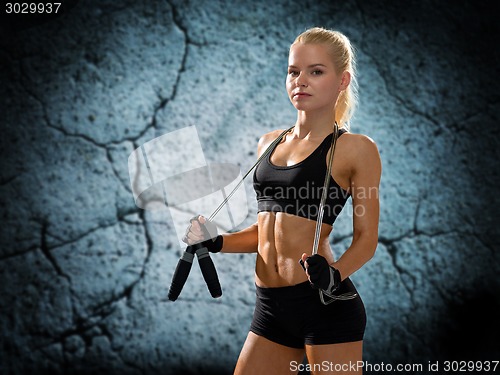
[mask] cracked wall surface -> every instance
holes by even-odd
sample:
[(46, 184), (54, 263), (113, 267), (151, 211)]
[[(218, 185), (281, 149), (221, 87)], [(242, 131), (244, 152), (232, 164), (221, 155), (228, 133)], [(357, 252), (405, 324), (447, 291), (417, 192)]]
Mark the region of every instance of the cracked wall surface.
[[(370, 135), (378, 144), (383, 164), (379, 245), (375, 257), (352, 277), (364, 300), (368, 316), (364, 348), (365, 359), (373, 363), (419, 363), (447, 359), (497, 359), (500, 305), (498, 212), (499, 106), (498, 79), (499, 51), (494, 47), (499, 35), (491, 1), (463, 1), (451, 7), (428, 1), (391, 2), (343, 1), (266, 2), (169, 0), (144, 2), (81, 1), (67, 15), (8, 34), (0, 48), (1, 99), (0, 238), (0, 374), (230, 374), (249, 328), (254, 306), (253, 255), (213, 255), (224, 293), (222, 299), (211, 299), (196, 263), (179, 300), (172, 304), (166, 297), (174, 269), (181, 252), (169, 213), (142, 211), (134, 205), (127, 168), (127, 156), (143, 143), (175, 129), (196, 125), (207, 161), (238, 163), (244, 173), (254, 162), (257, 140), (264, 132), (291, 125), (296, 118), (284, 88), (288, 47), (297, 34), (314, 24), (346, 32), (357, 49), (361, 103), (352, 124), (352, 132)], [(337, 255), (349, 246), (353, 232), (348, 205), (333, 228), (332, 245)], [(242, 227), (255, 222), (256, 208), (250, 182), (246, 182), (251, 212)], [(460, 345), (464, 336), (469, 337), (469, 346)]]

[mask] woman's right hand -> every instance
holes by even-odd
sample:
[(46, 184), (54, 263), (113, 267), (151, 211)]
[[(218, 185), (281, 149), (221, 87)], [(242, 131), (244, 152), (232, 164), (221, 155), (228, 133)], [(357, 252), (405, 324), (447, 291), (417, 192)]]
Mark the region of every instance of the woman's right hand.
[(202, 242), (209, 238), (205, 238), (205, 234), (200, 224), (201, 223), (205, 223), (206, 219), (200, 215), (198, 215), (190, 219), (190, 224), (186, 231), (186, 233), (182, 240), (184, 242), (189, 245), (191, 245)]
[(218, 235), (217, 227), (214, 223), (209, 221), (201, 215), (197, 215), (190, 220), (190, 226), (187, 228), (186, 233), (182, 241), (189, 245), (193, 245), (198, 243), (202, 243), (211, 253), (219, 252), (222, 248), (223, 239), (221, 235)]

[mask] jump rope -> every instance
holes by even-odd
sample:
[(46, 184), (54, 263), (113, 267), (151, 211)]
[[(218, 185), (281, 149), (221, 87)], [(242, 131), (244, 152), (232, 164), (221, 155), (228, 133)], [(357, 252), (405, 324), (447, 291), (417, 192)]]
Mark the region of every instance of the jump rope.
[[(213, 298), (217, 298), (222, 296), (222, 291), (216, 270), (207, 248), (200, 243), (188, 246), (179, 260), (173, 276), (168, 295), (169, 300), (175, 301), (180, 294), (190, 272), (195, 253), (197, 257), (201, 271), (208, 288)], [(320, 234), (323, 219), (324, 211), (330, 180), (332, 164), (339, 131), (338, 125), (335, 121), (328, 164), (324, 181), (315, 231), (312, 253), (313, 256), (318, 253)], [(263, 159), (269, 155), (282, 140), (284, 136), (294, 128), (294, 126), (284, 131), (272, 142), (242, 178), (231, 192), (225, 198), (208, 219), (210, 223), (218, 213), (227, 203), (241, 185), (244, 180)], [(319, 288), (319, 295), (321, 301), (325, 306), (337, 300), (348, 300), (357, 297), (357, 293), (349, 292), (337, 295), (324, 293), (326, 292)], [(210, 234), (203, 224), (201, 226), (205, 235), (210, 237)], [(300, 263), (305, 270), (304, 262), (301, 259)]]

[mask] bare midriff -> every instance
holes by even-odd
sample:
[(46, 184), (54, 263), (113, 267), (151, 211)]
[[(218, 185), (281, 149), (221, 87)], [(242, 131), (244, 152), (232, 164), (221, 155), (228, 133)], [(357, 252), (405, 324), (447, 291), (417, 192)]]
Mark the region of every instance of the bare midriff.
[[(280, 212), (259, 212), (258, 217), (258, 249), (255, 273), (256, 273), (256, 284), (261, 287), (279, 287), (295, 285), (308, 280), (307, 276), (299, 262), (303, 253), (311, 255), (314, 240), (316, 221)], [(328, 237), (332, 229), (332, 225), (322, 224), (318, 253), (327, 259), (330, 265), (334, 260), (333, 254), (330, 247)]]

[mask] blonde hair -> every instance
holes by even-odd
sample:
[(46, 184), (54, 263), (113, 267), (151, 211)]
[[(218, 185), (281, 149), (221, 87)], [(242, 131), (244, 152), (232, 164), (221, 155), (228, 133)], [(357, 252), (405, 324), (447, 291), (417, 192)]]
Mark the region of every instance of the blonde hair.
[(357, 104), (357, 82), (356, 78), (354, 48), (347, 37), (341, 32), (318, 27), (314, 27), (305, 31), (298, 36), (293, 43), (292, 46), (298, 43), (307, 44), (323, 44), (328, 47), (338, 74), (348, 71), (351, 75), (351, 79), (350, 83), (346, 89), (340, 92), (335, 108), (335, 120), (340, 127), (349, 127), (349, 123)]

